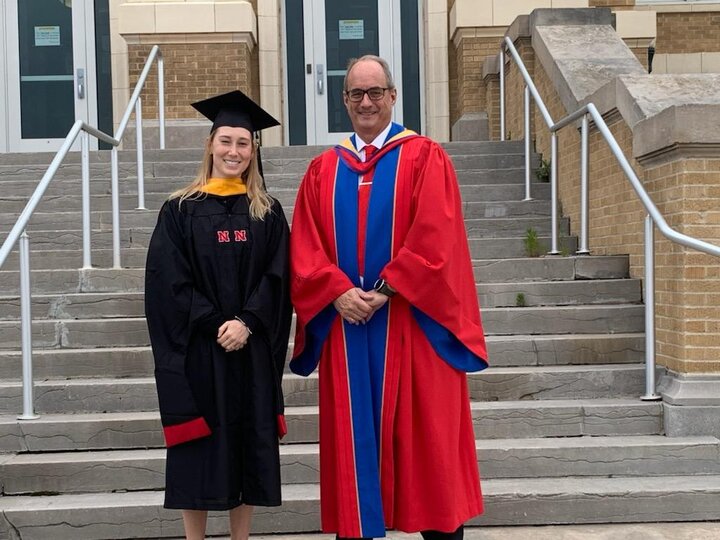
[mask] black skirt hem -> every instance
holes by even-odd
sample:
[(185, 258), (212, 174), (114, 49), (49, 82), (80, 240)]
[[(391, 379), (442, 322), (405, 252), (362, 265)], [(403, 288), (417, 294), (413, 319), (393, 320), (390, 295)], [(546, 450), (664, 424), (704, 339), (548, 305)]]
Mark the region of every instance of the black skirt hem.
[(243, 504), (250, 506), (273, 507), (281, 506), (281, 501), (258, 501), (244, 500), (239, 502), (236, 501), (224, 503), (207, 503), (189, 502), (165, 501), (163, 505), (164, 509), (183, 510), (220, 511), (226, 511), (234, 509)]

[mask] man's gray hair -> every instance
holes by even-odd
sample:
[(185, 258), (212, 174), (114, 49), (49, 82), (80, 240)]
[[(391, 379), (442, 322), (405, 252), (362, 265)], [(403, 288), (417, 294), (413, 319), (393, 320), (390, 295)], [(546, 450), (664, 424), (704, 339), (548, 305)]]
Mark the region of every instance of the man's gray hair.
[(393, 89), (395, 88), (394, 80), (388, 64), (384, 59), (376, 55), (367, 54), (358, 58), (352, 58), (348, 61), (343, 87), (345, 91), (349, 90), (347, 85), (348, 81), (348, 76), (352, 68), (358, 63), (362, 61), (373, 61), (379, 63), (383, 70), (386, 80), (386, 88)]

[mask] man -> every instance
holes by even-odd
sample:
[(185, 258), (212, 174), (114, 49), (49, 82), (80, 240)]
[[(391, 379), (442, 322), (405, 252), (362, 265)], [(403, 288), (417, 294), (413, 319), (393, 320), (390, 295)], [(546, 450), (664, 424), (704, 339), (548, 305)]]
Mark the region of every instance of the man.
[(455, 172), (448, 157), (439, 145), (390, 121), (397, 94), (387, 63), (374, 55), (350, 61), (344, 85), (344, 101), (355, 132), (351, 138), (313, 159), (299, 189), (291, 234), (291, 294), (298, 318), (292, 371), (308, 376), (319, 363), (320, 405), (321, 515), (323, 530), (343, 538), (382, 537), (388, 527), (407, 532), (421, 531), (426, 539), (462, 539), (464, 522), (483, 511), (465, 372), (487, 367), (485, 346)]

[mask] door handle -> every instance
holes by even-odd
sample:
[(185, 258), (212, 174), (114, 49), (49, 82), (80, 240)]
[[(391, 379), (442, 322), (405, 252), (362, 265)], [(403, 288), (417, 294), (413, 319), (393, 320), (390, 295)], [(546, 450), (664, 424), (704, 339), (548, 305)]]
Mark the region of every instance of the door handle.
[(321, 64), (317, 64), (316, 67), (317, 94), (322, 95), (324, 92), (324, 66)]
[(77, 99), (85, 99), (85, 70), (79, 67), (76, 72), (77, 74)]

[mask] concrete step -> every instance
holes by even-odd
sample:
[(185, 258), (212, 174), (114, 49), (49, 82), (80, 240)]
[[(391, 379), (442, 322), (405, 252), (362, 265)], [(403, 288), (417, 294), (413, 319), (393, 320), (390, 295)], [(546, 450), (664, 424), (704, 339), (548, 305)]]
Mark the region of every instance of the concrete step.
[[(108, 292), (104, 293), (75, 293), (46, 295), (34, 295), (32, 301), (32, 312), (34, 320), (47, 319), (83, 319), (144, 317), (144, 296), (142, 292)], [(20, 315), (20, 299), (16, 296), (0, 296), (0, 317), (10, 319), (18, 319)]]
[[(112, 377), (121, 378), (150, 376), (153, 372), (154, 367), (152, 353), (149, 346), (142, 347), (123, 347), (75, 349), (33, 349), (33, 373), (36, 380), (56, 378), (75, 378)], [(20, 380), (22, 361), (20, 350), (0, 350), (0, 380)]]
[[(36, 230), (46, 230), (73, 229), (82, 230), (82, 215), (80, 210), (72, 211), (44, 212), (38, 211), (33, 214), (27, 229), (30, 235)], [(158, 217), (158, 210), (125, 210), (120, 213), (120, 225), (124, 228), (145, 227), (154, 228)], [(91, 228), (97, 230), (112, 230), (112, 215), (110, 211), (91, 211)], [(18, 215), (14, 214), (2, 214), (0, 218), (0, 231), (7, 234), (17, 221)]]
[[(79, 250), (62, 250), (31, 252), (31, 284), (35, 292), (53, 292), (58, 290), (97, 292), (102, 291), (141, 290), (144, 282), (144, 265), (146, 252), (145, 248), (129, 248), (122, 251), (123, 264), (135, 263), (136, 268), (125, 268), (121, 269), (103, 268), (81, 269), (83, 253)], [(628, 277), (628, 256), (573, 256), (565, 257), (547, 256), (543, 257), (508, 259), (476, 259), (472, 261), (476, 282), (486, 283), (603, 279), (619, 279)], [(0, 275), (0, 291), (16, 292), (19, 287), (19, 275), (17, 269), (16, 257), (12, 252)], [(111, 263), (111, 253), (106, 249), (95, 249), (92, 253), (92, 263)]]
[[(597, 335), (501, 336), (489, 336), (487, 343), (490, 363), (494, 367), (612, 364), (630, 364), (644, 362), (644, 334), (601, 334)], [(88, 348), (84, 349), (37, 349), (33, 351), (33, 372), (36, 380), (57, 378), (130, 377), (146, 377), (153, 373), (153, 358), (149, 347)], [(19, 350), (0, 350), (0, 380), (21, 380), (21, 358)], [(292, 354), (293, 346), (291, 341), (288, 351), (288, 361)]]
[[(495, 154), (499, 153), (518, 154), (524, 154), (524, 144), (522, 140), (512, 141), (490, 141), (452, 142), (440, 143), (449, 155), (464, 154)], [(143, 153), (146, 162), (164, 161), (175, 162), (182, 161), (199, 162), (202, 157), (201, 141), (193, 148), (169, 148), (162, 150), (158, 148), (144, 148)], [(295, 158), (302, 158), (311, 159), (331, 146), (276, 146), (262, 148), (263, 160)], [(35, 153), (6, 153), (0, 155), (0, 164), (4, 165), (13, 164), (40, 164), (49, 165), (56, 154), (49, 152), (39, 152)], [(109, 163), (111, 152), (106, 150), (90, 152), (90, 163)], [(137, 153), (135, 149), (118, 150), (119, 162), (135, 162)], [(70, 152), (64, 161), (67, 163), (80, 163), (80, 152)]]
[[(482, 313), (484, 328), (487, 335), (544, 334), (564, 334), (638, 333), (644, 331), (644, 307), (640, 305), (618, 304), (612, 305), (492, 308), (483, 309)], [(34, 349), (61, 348), (81, 348), (130, 347), (146, 346), (150, 343), (144, 318), (136, 318), (35, 320), (32, 327)], [(0, 349), (14, 349), (19, 346), (20, 324), (17, 320), (0, 320)], [(294, 317), (291, 331), (294, 332)]]
[(644, 362), (644, 333), (616, 333), (612, 334), (541, 335), (501, 335), (487, 336), (486, 340), (490, 365), (500, 367), (554, 365), (623, 364)]
[[(492, 184), (469, 184), (460, 186), (463, 202), (521, 202), (524, 198), (524, 186), (517, 184), (494, 183)], [(79, 188), (70, 190), (57, 189), (45, 194), (35, 212), (54, 212), (59, 208), (66, 212), (71, 211), (80, 211), (82, 207), (81, 193)], [(26, 207), (31, 189), (17, 195), (5, 191), (0, 197), (0, 212), (17, 216)], [(190, 177), (184, 182), (179, 182), (155, 192), (146, 189), (145, 200), (146, 208), (158, 210), (174, 188), (188, 184)], [(268, 182), (269, 191), (289, 212), (294, 205), (297, 193), (297, 187), (276, 187)], [(92, 212), (111, 210), (111, 197), (108, 191), (100, 189), (101, 193), (92, 194), (90, 204)], [(133, 189), (128, 189), (119, 194), (120, 210), (129, 211), (138, 208), (138, 198)], [(549, 200), (549, 184), (540, 183), (533, 186), (533, 196), (535, 200)], [(151, 186), (150, 179), (146, 185)]]
[(454, 141), (450, 142), (441, 143), (443, 147), (450, 156), (469, 154), (494, 154), (498, 153), (511, 154), (519, 154), (524, 155), (524, 141)]
[[(522, 202), (525, 197), (525, 190), (524, 185), (518, 184), (471, 184), (460, 184), (460, 188), (461, 196), (463, 201), (483, 201), (488, 202), (501, 201), (506, 202), (513, 201)], [(533, 183), (531, 194), (533, 200), (550, 200), (550, 183)]]
[[(129, 269), (125, 271), (108, 270), (105, 274), (117, 274), (117, 279), (99, 280), (83, 279), (88, 274), (102, 274), (102, 271), (34, 271), (31, 278), (33, 294), (32, 309), (33, 319), (86, 319), (120, 317), (144, 317), (144, 298), (142, 293), (144, 278), (142, 270)], [(478, 283), (476, 287), (482, 308), (501, 307), (514, 307), (636, 303), (641, 303), (641, 281), (630, 279), (618, 280), (598, 280), (501, 283)], [(0, 297), (0, 319), (18, 319), (20, 315), (20, 296), (10, 294), (18, 290), (19, 272), (0, 272), (0, 292), (9, 293)], [(63, 290), (80, 292), (57, 293)], [(86, 290), (103, 292), (82, 292)]]
[(576, 256), (572, 255), (567, 257), (550, 256), (516, 259), (476, 259), (472, 261), (476, 281), (491, 283), (566, 280), (609, 279), (615, 280), (629, 277), (629, 259), (626, 255), (614, 256)]
[[(523, 154), (490, 153), (486, 154), (458, 154), (450, 156), (457, 171), (468, 170), (516, 168), (524, 166), (524, 158)], [(144, 160), (144, 173), (147, 178), (195, 175), (201, 159), (191, 160), (188, 155), (181, 160), (165, 161)], [(311, 159), (307, 157), (268, 157), (263, 155), (263, 170), (269, 174), (304, 174)], [(11, 182), (42, 178), (47, 169), (47, 165), (28, 163), (20, 165), (0, 163), (0, 182)], [(80, 163), (65, 163), (58, 168), (54, 178), (78, 178), (82, 175)], [(89, 166), (91, 179), (110, 179), (110, 164), (92, 161)], [(133, 161), (119, 161), (118, 169), (119, 177), (137, 176), (137, 164)], [(533, 156), (530, 163), (533, 168), (539, 166), (539, 156)]]
[[(52, 348), (79, 348), (132, 347), (149, 345), (149, 341), (146, 324), (144, 318), (113, 318), (111, 319), (88, 319), (78, 320), (66, 319), (33, 321), (32, 328), (33, 349)], [(19, 321), (0, 321), (0, 349), (13, 349), (19, 347), (20, 325)]]
[[(599, 436), (659, 435), (663, 433), (662, 402), (643, 402), (638, 399), (616, 398), (612, 399), (548, 400), (529, 400), (481, 403), (473, 401), (471, 408), (476, 438), (488, 439)], [(138, 412), (45, 414), (36, 420), (27, 421), (16, 420), (16, 413), (0, 416), (0, 453), (94, 450), (145, 448), (160, 448), (164, 443), (158, 413), (153, 411)], [(285, 413), (289, 432), (283, 440), (283, 444), (314, 443), (318, 441), (318, 411), (316, 406), (287, 407)]]
[[(498, 237), (491, 238), (471, 236), (468, 237), (468, 242), (472, 259), (498, 259), (527, 258), (528, 255), (524, 240), (525, 233), (516, 236)], [(577, 250), (577, 237), (561, 236), (558, 239), (558, 250), (567, 255), (574, 254)], [(542, 255), (549, 251), (551, 244), (551, 240), (549, 236), (540, 232), (538, 235), (538, 245), (539, 253)]]
[(484, 308), (499, 307), (547, 306), (606, 304), (629, 304), (642, 302), (642, 281), (635, 279), (618, 279), (616, 280), (590, 280), (535, 282), (497, 283), (479, 283), (476, 287), (480, 304)]
[(475, 201), (471, 202), (467, 201), (463, 201), (463, 210), (465, 218), (503, 218), (526, 217), (544, 217), (549, 220), (551, 210), (549, 201), (541, 200), (525, 201), (503, 201), (489, 202)]
[[(461, 185), (512, 185), (516, 187), (524, 184), (524, 168), (517, 167), (505, 169), (494, 169), (460, 170), (457, 175), (458, 181)], [(161, 195), (166, 196), (188, 185), (194, 180), (195, 167), (185, 167), (184, 172), (169, 176), (155, 176), (147, 175), (144, 179), (144, 192), (147, 199), (151, 195)], [(54, 197), (65, 195), (80, 197), (82, 192), (81, 178), (78, 174), (55, 178), (45, 191), (45, 196)], [(37, 176), (0, 179), (0, 185), (6, 184), (3, 195), (16, 197), (29, 198), (36, 188), (41, 175)], [(272, 173), (265, 171), (265, 181), (269, 190), (287, 189), (298, 190), (304, 172), (286, 172), (280, 171)], [(118, 194), (138, 196), (138, 179), (134, 174), (118, 178)], [(109, 177), (105, 178), (90, 177), (90, 191), (93, 196), (109, 195), (111, 191), (111, 183)], [(531, 191), (541, 184), (533, 180)]]
[[(42, 295), (49, 293), (65, 292), (65, 294), (99, 292), (113, 293), (126, 291), (133, 292), (141, 292), (144, 287), (144, 268), (125, 268), (121, 269), (105, 268), (93, 268), (87, 269), (75, 268), (66, 270), (40, 269), (31, 270), (31, 289), (38, 298), (39, 305), (42, 309)], [(20, 276), (18, 270), (5, 270), (0, 272), (0, 292), (5, 292), (10, 294), (0, 298), (0, 303), (4, 302), (10, 306), (16, 303), (12, 299), (19, 289)], [(2, 317), (13, 317), (13, 311), (0, 311)]]
[[(68, 229), (40, 230), (36, 229), (28, 233), (31, 251), (46, 251), (74, 249), (81, 250), (83, 243), (83, 234), (81, 229)], [(131, 228), (121, 225), (119, 235), (121, 249), (136, 247), (146, 248), (155, 226)], [(93, 249), (112, 248), (112, 231), (110, 227), (103, 230), (91, 229), (91, 245)]]
[[(83, 255), (81, 250), (72, 248), (68, 249), (33, 250), (31, 242), (30, 264), (31, 270), (43, 270), (72, 269), (76, 270), (83, 265)], [(133, 247), (121, 249), (121, 262), (122, 270), (144, 268), (147, 257), (147, 247)], [(111, 269), (113, 262), (112, 248), (92, 248), (91, 261), (96, 270)], [(19, 266), (17, 249), (11, 251), (2, 267), (2, 271), (16, 271)]]
[[(521, 367), (505, 368), (490, 368), (480, 373), (469, 374), (468, 381), (471, 399), (485, 402), (560, 399), (591, 399), (629, 397), (641, 395), (644, 388), (644, 365), (626, 365)], [(36, 380), (34, 387), (35, 409), (42, 414), (137, 411), (153, 410), (157, 408), (155, 381), (149, 373), (146, 377), (126, 378), (58, 379)], [(308, 377), (286, 374), (283, 380), (285, 403), (288, 407), (318, 406), (318, 378), (316, 373)], [(0, 384), (0, 414), (10, 414), (22, 410), (22, 386), (19, 380), (12, 381), (2, 380)]]
[[(532, 307), (488, 308), (482, 310), (483, 324), (487, 335), (542, 334), (564, 334), (638, 333), (644, 331), (644, 307), (640, 305), (626, 304), (608, 305)], [(144, 318), (132, 318), (94, 319), (74, 320), (70, 319), (38, 320), (33, 322), (33, 345), (34, 349), (59, 348), (80, 348), (127, 347), (145, 346), (150, 343)], [(0, 349), (16, 349), (19, 345), (20, 322), (16, 320), (0, 321)], [(290, 332), (294, 332), (294, 320)]]
[[(629, 277), (629, 264), (627, 256), (567, 256), (524, 257), (509, 259), (476, 259), (472, 261), (476, 281), (485, 283), (599, 279), (619, 279)], [(31, 285), (40, 287), (39, 283), (49, 283), (38, 290), (48, 290), (53, 279), (72, 286), (76, 274), (82, 277), (82, 291), (116, 291), (125, 286), (138, 291), (143, 285), (146, 248), (127, 248), (122, 251), (122, 263), (126, 268), (117, 270), (110, 268), (95, 268), (88, 270), (78, 270), (82, 265), (82, 252), (78, 250), (60, 250), (31, 252)], [(0, 274), (0, 283), (13, 293), (19, 288), (19, 275), (17, 271), (17, 253), (12, 251)], [(99, 266), (112, 264), (112, 255), (109, 249), (93, 249), (92, 254), (92, 263)]]
[[(548, 218), (527, 218), (517, 217), (513, 218), (466, 219), (465, 224), (469, 241), (488, 244), (488, 254), (484, 258), (502, 258), (514, 256), (522, 256), (526, 251), (523, 242), (527, 229), (534, 229), (539, 237), (539, 251), (543, 254), (549, 250), (550, 242), (549, 238), (551, 222)], [(33, 230), (29, 234), (31, 251), (43, 251), (59, 249), (81, 249), (83, 240), (82, 229)], [(147, 247), (155, 225), (147, 227), (128, 227), (122, 223), (119, 234), (121, 248), (140, 247)], [(572, 254), (576, 249), (577, 240), (573, 237), (569, 237), (569, 218), (559, 218), (560, 249)], [(105, 227), (100, 230), (91, 230), (91, 245), (96, 249), (112, 247), (112, 227)], [(500, 246), (507, 246), (506, 250), (499, 249), (497, 240), (501, 239)], [(512, 239), (512, 244), (508, 245), (508, 239)]]
[[(670, 485), (667, 477), (609, 478), (559, 478), (486, 480), (483, 485), (486, 513), (468, 523), (476, 526), (541, 525), (564, 523), (646, 522), (665, 521), (674, 517), (680, 520), (716, 520), (720, 515), (716, 500), (720, 494), (720, 475), (673, 477)], [(135, 492), (108, 494), (77, 494), (39, 497), (5, 497), (0, 502), (1, 519), (0, 526), (21, 536), (23, 540), (52, 539), (97, 540), (135, 537), (154, 538), (178, 537), (182, 535), (181, 512), (162, 509), (163, 493), (156, 491)], [(319, 487), (315, 484), (294, 484), (283, 487), (283, 506), (276, 508), (257, 507), (254, 512), (252, 529), (255, 534), (313, 532), (320, 530)], [(208, 535), (227, 534), (227, 513), (211, 513), (208, 522)], [(658, 504), (648, 504), (649, 499)]]
[[(533, 229), (538, 235), (547, 236), (551, 235), (551, 221), (549, 217), (521, 217), (501, 218), (496, 217), (492, 218), (465, 218), (465, 227), (469, 238), (479, 237), (486, 238), (498, 238), (517, 237), (524, 238), (529, 229)], [(558, 229), (561, 236), (569, 236), (570, 224), (569, 218), (560, 218), (558, 221)]]
[[(464, 209), (467, 229), (474, 234), (489, 234), (498, 235), (497, 231), (511, 231), (515, 234), (524, 236), (528, 227), (532, 227), (548, 234), (550, 226), (549, 212), (550, 206), (548, 201), (531, 201), (527, 202), (464, 202)], [(60, 212), (49, 212), (37, 211), (31, 219), (27, 229), (31, 240), (31, 245), (36, 248), (35, 243), (41, 239), (45, 243), (52, 242), (53, 238), (48, 238), (48, 231), (74, 231), (75, 236), (81, 237), (82, 225), (82, 215), (79, 207), (76, 211)], [(154, 229), (157, 222), (158, 212), (156, 208), (151, 210), (122, 210), (120, 217), (120, 226), (126, 241), (128, 235), (127, 230)], [(91, 230), (96, 231), (112, 231), (112, 213), (108, 210), (91, 211)], [(18, 213), (0, 214), (0, 234), (7, 234), (17, 221)], [(294, 208), (291, 206), (284, 208), (287, 220), (291, 223)], [(568, 227), (567, 220), (562, 218), (561, 230), (567, 235)], [(62, 237), (56, 240), (62, 243)]]
[[(660, 540), (720, 540), (720, 522), (716, 521), (696, 522), (686, 521), (684, 522), (635, 523), (575, 524), (558, 525), (477, 527), (469, 526), (464, 527), (464, 537), (469, 540), (526, 540), (530, 537), (534, 540), (643, 540), (647, 539)], [(319, 533), (302, 533), (304, 534), (255, 535), (256, 540), (331, 540), (331, 535)], [(416, 536), (396, 531), (387, 531), (387, 537), (391, 540), (408, 540)], [(229, 536), (220, 535), (212, 538), (219, 540), (231, 540)], [(183, 540), (179, 538), (167, 540)]]
[(506, 308), (488, 308), (482, 310), (483, 325), (487, 335), (584, 334), (623, 333), (637, 333), (644, 332), (644, 306), (619, 304), (613, 305), (550, 307)]
[[(476, 440), (478, 462), (484, 480), (507, 478), (619, 477), (720, 474), (718, 440), (713, 437), (668, 438), (663, 436), (641, 436), (637, 437), (589, 437), (545, 439)], [(165, 449), (131, 450), (7, 455), (0, 458), (0, 475), (3, 479), (3, 495), (15, 495), (89, 493), (120, 491), (160, 490), (164, 488)], [(319, 449), (317, 444), (297, 444), (280, 446), (281, 476), (285, 485), (319, 483)]]

